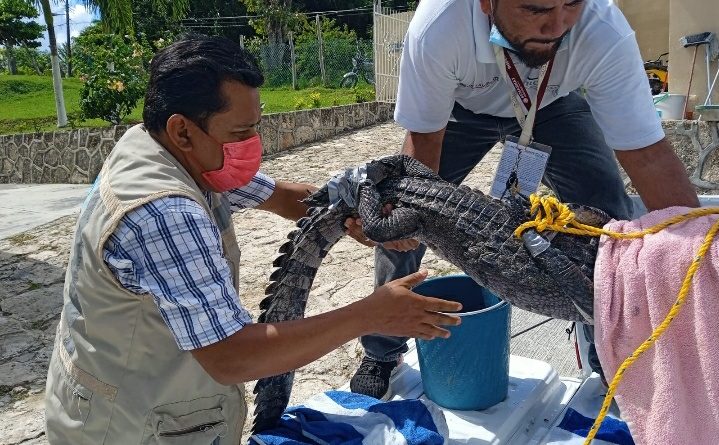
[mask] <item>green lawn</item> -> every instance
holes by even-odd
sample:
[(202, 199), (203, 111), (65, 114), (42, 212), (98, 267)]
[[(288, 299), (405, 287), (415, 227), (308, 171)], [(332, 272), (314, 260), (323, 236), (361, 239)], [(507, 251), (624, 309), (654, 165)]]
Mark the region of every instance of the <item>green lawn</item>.
[[(38, 131), (47, 131), (56, 129), (55, 108), (52, 81), (50, 76), (40, 76), (20, 75), (16, 76), (0, 75), (0, 134), (7, 134)], [(294, 110), (301, 101), (304, 108), (310, 108), (313, 102), (311, 94), (319, 93), (321, 107), (355, 103), (358, 95), (370, 100), (374, 97), (374, 88), (361, 82), (355, 90), (345, 89), (313, 88), (296, 91), (289, 88), (261, 88), (261, 101), (265, 103), (264, 114)], [(106, 122), (98, 119), (79, 121), (79, 97), (82, 83), (78, 78), (63, 79), (63, 88), (66, 107), (72, 127), (93, 127), (108, 126)], [(127, 122), (140, 122), (142, 113), (142, 102), (126, 119)]]

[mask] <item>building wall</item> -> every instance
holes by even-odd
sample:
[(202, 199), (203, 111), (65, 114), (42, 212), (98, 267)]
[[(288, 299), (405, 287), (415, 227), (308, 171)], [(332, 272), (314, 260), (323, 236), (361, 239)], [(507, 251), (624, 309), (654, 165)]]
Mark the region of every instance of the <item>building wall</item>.
[(669, 12), (670, 0), (616, 0), (617, 4), (622, 11), (635, 32), (643, 60), (651, 60), (655, 59), (660, 55), (669, 51)]
[[(675, 93), (686, 94), (688, 86), (694, 48), (685, 48), (679, 43), (679, 39), (684, 36), (708, 31), (719, 35), (719, 0), (670, 0), (670, 19), (669, 38), (670, 64), (670, 91)], [(697, 100), (703, 102), (707, 94), (707, 79), (705, 57), (705, 52), (706, 45), (699, 47), (695, 64), (690, 96), (695, 95)], [(719, 92), (715, 86), (712, 100), (715, 104), (719, 103)], [(711, 73), (712, 79), (719, 67), (715, 60), (711, 65)]]
[[(703, 32), (713, 32), (719, 35), (719, 0), (615, 0), (631, 25), (635, 29), (641, 53), (644, 60), (653, 59), (665, 52), (669, 52), (669, 88), (671, 93), (686, 94), (688, 89), (694, 51), (694, 47), (684, 48), (679, 41), (682, 37)], [(705, 46), (699, 46), (691, 85), (689, 111), (697, 102), (704, 103), (708, 90), (705, 56)], [(719, 67), (716, 61), (710, 63), (710, 78), (712, 81)], [(715, 104), (719, 103), (719, 83), (714, 89), (711, 101)]]

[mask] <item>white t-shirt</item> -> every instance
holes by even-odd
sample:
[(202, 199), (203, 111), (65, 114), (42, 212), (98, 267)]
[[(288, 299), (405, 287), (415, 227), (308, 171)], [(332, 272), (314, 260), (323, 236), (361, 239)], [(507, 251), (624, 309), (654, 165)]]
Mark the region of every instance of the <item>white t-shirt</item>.
[[(502, 117), (515, 117), (510, 98), (510, 87), (500, 73), (489, 37), (488, 17), (481, 11), (479, 0), (428, 0), (421, 2), (407, 32), (401, 61), (398, 97), (395, 112), (395, 121), (408, 130), (421, 133), (435, 132), (446, 126), (455, 101), (472, 112)], [(616, 150), (643, 148), (663, 139), (664, 133), (655, 109), (634, 32), (612, 0), (587, 0), (579, 20), (564, 39), (558, 50), (541, 108), (581, 87), (586, 90), (586, 98), (609, 146)], [(532, 99), (536, 96), (538, 69), (531, 69), (512, 57)]]

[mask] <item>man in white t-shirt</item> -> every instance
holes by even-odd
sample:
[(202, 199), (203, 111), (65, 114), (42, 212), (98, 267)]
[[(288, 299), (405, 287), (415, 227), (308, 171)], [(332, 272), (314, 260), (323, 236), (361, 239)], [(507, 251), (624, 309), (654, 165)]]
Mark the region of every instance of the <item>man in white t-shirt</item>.
[[(649, 210), (676, 205), (699, 206), (696, 194), (688, 179), (685, 168), (666, 139), (655, 110), (634, 33), (617, 7), (609, 0), (427, 0), (420, 3), (404, 41), (395, 120), (408, 131), (402, 150), (436, 171), (446, 180), (459, 184), (496, 142), (523, 131), (519, 123), (530, 107), (523, 97), (536, 100), (541, 71), (547, 71), (548, 79), (533, 128), (534, 141), (553, 147), (542, 181), (565, 202), (581, 203), (602, 209), (615, 218), (627, 219), (632, 217), (632, 204), (625, 192), (615, 160), (615, 155), (631, 179)], [(388, 384), (391, 373), (406, 350), (405, 338), (370, 336), (361, 338), (366, 355), (351, 383), (351, 390), (384, 399), (390, 395)], [(376, 250), (376, 285), (417, 270), (426, 247), (422, 246), (410, 252), (387, 251), (380, 246)], [(510, 58), (517, 70), (513, 78), (500, 70), (501, 57)], [(595, 354), (591, 355), (594, 369), (600, 370)], [(524, 84), (526, 95), (522, 95), (517, 83)], [(512, 94), (523, 101), (510, 99)]]

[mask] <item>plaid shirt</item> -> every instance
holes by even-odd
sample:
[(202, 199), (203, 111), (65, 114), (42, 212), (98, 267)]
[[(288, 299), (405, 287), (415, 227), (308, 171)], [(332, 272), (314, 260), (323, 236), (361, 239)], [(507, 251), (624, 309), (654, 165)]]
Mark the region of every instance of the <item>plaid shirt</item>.
[[(104, 246), (104, 260), (123, 287), (134, 293), (152, 295), (163, 318), (173, 334), (179, 347), (184, 350), (196, 349), (225, 339), (252, 321), (250, 314), (241, 306), (239, 296), (233, 285), (229, 266), (223, 257), (220, 233), (201, 204), (185, 197), (171, 196), (154, 200), (126, 214)], [(265, 201), (274, 192), (275, 182), (259, 172), (247, 186), (226, 192), (232, 211), (254, 207)], [(211, 194), (204, 194), (210, 204)]]

